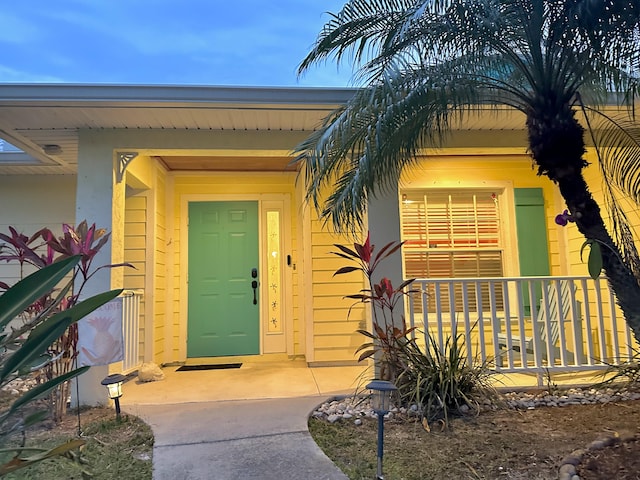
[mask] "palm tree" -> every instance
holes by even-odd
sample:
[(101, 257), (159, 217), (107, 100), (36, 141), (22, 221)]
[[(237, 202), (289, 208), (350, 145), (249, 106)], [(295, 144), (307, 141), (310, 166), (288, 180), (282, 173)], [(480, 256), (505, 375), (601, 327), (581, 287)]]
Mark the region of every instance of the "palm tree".
[[(590, 244), (599, 247), (602, 267), (635, 338), (640, 341), (640, 262), (625, 215), (615, 197), (621, 193), (640, 203), (640, 135), (632, 117), (625, 120), (608, 116), (602, 107), (614, 100), (632, 112), (640, 81), (640, 0), (351, 0), (323, 26), (311, 51), (298, 68), (301, 75), (314, 64), (332, 59), (339, 63), (349, 59), (356, 67), (355, 82), (364, 86), (356, 90), (352, 99), (328, 116), (321, 127), (295, 149), (304, 174), (308, 200), (314, 204), (324, 219), (343, 229), (361, 226), (368, 198), (397, 185), (402, 171), (424, 148), (442, 146), (456, 121), (478, 109), (510, 107), (525, 114), (529, 150), (540, 174), (557, 184), (576, 226)], [(583, 176), (587, 140), (596, 147), (599, 166), (606, 181), (605, 200), (613, 222), (610, 232)], [(333, 190), (327, 198), (321, 197), (327, 186)]]

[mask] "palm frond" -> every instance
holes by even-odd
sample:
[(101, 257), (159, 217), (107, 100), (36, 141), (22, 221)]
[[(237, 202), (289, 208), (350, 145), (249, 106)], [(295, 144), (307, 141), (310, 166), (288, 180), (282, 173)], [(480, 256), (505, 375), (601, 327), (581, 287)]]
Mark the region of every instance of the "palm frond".
[[(302, 166), (306, 183), (307, 197), (320, 212), (323, 219), (331, 222), (336, 229), (347, 226), (352, 229), (361, 226), (369, 197), (395, 187), (405, 166), (415, 161), (420, 149), (440, 146), (450, 128), (450, 122), (455, 113), (457, 119), (471, 105), (478, 105), (478, 99), (483, 90), (474, 78), (457, 78), (450, 68), (440, 66), (427, 75), (421, 69), (411, 73), (393, 71), (369, 88), (359, 90), (349, 102), (329, 116), (321, 128), (296, 147), (297, 160)], [(333, 192), (325, 199), (327, 189)]]
[(328, 59), (333, 56), (338, 64), (348, 55), (355, 61), (359, 62), (367, 52), (372, 51), (382, 43), (401, 17), (418, 2), (414, 0), (380, 0), (376, 1), (352, 0), (347, 2), (338, 13), (329, 13), (330, 19), (321, 30), (311, 51), (298, 67), (298, 74), (301, 74), (312, 65)]

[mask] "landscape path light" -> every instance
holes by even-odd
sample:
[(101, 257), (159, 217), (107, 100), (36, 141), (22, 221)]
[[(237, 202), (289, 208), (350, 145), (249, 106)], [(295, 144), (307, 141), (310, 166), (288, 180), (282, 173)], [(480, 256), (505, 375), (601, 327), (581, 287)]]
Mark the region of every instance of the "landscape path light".
[(383, 451), (384, 425), (384, 417), (390, 411), (391, 394), (398, 389), (392, 382), (381, 380), (373, 380), (365, 387), (371, 391), (371, 399), (372, 407), (378, 418), (377, 466), (376, 480), (384, 480), (382, 471)]
[(120, 404), (119, 400), (122, 395), (122, 387), (123, 383), (126, 379), (126, 377), (120, 374), (113, 374), (104, 378), (101, 382), (101, 384), (106, 386), (108, 390), (108, 394), (110, 399), (114, 400), (116, 413), (116, 418), (120, 420)]

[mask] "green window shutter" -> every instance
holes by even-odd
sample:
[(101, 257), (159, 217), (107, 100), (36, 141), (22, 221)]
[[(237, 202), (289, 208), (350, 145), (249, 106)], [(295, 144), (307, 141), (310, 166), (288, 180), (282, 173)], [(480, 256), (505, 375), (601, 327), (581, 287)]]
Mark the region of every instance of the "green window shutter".
[[(520, 276), (546, 276), (550, 274), (547, 229), (545, 218), (543, 193), (541, 188), (514, 188), (517, 233), (520, 271)], [(523, 292), (527, 313), (530, 312), (530, 304), (527, 292)], [(537, 302), (541, 296), (541, 292), (536, 292)]]

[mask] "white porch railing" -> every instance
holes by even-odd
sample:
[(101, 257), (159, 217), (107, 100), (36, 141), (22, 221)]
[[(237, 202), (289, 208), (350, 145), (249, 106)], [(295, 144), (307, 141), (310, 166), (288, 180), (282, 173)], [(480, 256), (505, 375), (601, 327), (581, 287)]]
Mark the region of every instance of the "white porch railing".
[(564, 277), (417, 279), (412, 286), (411, 299), (408, 303), (408, 323), (424, 335), (419, 341), (429, 342), (430, 335), (441, 349), (448, 337), (464, 334), (466, 354), (470, 363), (485, 362), (497, 371), (504, 373), (547, 373), (602, 369), (629, 360), (633, 355), (634, 339), (604, 278), (594, 280), (589, 277)]
[(120, 296), (122, 300), (122, 307), (123, 323), (122, 321), (124, 344), (124, 353), (122, 369), (122, 373), (126, 374), (130, 373), (138, 368), (140, 363), (139, 350), (140, 310), (141, 300), (144, 292), (140, 290), (124, 290)]

